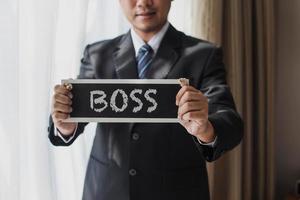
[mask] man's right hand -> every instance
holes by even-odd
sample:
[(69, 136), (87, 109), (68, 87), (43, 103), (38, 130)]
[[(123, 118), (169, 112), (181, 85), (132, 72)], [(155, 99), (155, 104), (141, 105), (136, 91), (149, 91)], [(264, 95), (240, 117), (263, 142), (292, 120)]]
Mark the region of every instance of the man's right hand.
[(51, 113), (54, 124), (61, 134), (65, 136), (69, 136), (73, 134), (77, 126), (77, 123), (63, 122), (63, 120), (67, 119), (72, 111), (72, 106), (71, 108), (72, 102), (72, 94), (65, 86), (61, 85), (56, 85), (54, 88), (54, 93), (52, 101), (52, 111)]

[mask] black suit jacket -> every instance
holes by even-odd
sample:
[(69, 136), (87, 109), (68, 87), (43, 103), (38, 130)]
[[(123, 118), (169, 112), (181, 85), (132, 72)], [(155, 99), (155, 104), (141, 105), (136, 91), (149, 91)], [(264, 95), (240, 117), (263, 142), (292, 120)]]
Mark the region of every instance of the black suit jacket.
[[(207, 42), (187, 36), (170, 26), (147, 73), (147, 78), (159, 79), (163, 78), (167, 79), (188, 78), (193, 86), (201, 90), (209, 98), (209, 119), (213, 126), (217, 135), (217, 142), (214, 148), (202, 145), (179, 124), (109, 123), (98, 124), (86, 174), (83, 196), (83, 200), (176, 200), (205, 200), (209, 199), (208, 181), (205, 160), (210, 161), (215, 160), (226, 151), (231, 149), (239, 143), (242, 137), (243, 124), (241, 119), (236, 111), (233, 99), (225, 80), (225, 71), (222, 60), (222, 54), (220, 49)], [(129, 33), (110, 40), (103, 41), (87, 46), (82, 61), (79, 78), (102, 79), (138, 79), (134, 47)], [(54, 135), (52, 122), (50, 120), (49, 137), (53, 145), (70, 145), (84, 130), (85, 124), (79, 124), (75, 137), (70, 143), (66, 144), (58, 137)]]

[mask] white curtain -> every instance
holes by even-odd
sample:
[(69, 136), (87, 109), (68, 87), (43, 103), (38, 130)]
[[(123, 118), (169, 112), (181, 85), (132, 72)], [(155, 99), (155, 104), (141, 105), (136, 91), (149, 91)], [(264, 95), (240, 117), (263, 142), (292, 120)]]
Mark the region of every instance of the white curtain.
[[(129, 26), (122, 14), (117, 0), (110, 1), (104, 0), (0, 0), (0, 58), (1, 62), (0, 67), (0, 200), (64, 200), (68, 199), (77, 200), (81, 199), (85, 172), (94, 134), (95, 124), (89, 124), (86, 131), (69, 147), (55, 147), (50, 144), (47, 137), (48, 120), (53, 86), (66, 78), (75, 78), (79, 70), (80, 60), (85, 45), (96, 41), (114, 37), (127, 31)], [(198, 0), (177, 0), (172, 3), (173, 7), (170, 14), (170, 21), (177, 28), (189, 34), (193, 31), (192, 25), (193, 8), (192, 4)]]

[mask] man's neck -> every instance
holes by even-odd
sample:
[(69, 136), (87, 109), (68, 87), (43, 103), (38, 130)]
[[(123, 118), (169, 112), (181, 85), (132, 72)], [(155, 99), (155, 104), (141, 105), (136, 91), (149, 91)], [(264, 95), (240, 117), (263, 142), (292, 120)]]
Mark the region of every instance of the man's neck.
[(162, 29), (167, 22), (166, 21), (163, 25), (156, 30), (155, 31), (151, 31), (147, 32), (137, 29), (134, 26), (133, 28), (137, 35), (146, 43), (148, 43), (154, 35), (156, 35), (161, 29), (162, 31)]
[(154, 32), (148, 32), (150, 33), (144, 32), (134, 28), (134, 30), (139, 37), (146, 43), (148, 43), (153, 36), (159, 32), (159, 30)]

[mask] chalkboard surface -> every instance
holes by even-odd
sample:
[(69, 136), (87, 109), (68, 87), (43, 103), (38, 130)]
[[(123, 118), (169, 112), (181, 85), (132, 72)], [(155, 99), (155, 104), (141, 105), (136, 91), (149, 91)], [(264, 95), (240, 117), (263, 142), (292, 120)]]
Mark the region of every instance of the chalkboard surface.
[(164, 123), (173, 123), (178, 122), (177, 115), (178, 108), (175, 103), (176, 95), (181, 87), (178, 79), (82, 79), (74, 80), (63, 80), (62, 83), (72, 87), (71, 91), (73, 95), (72, 104), (73, 111), (70, 115), (70, 119), (65, 120), (71, 122), (123, 122)]

